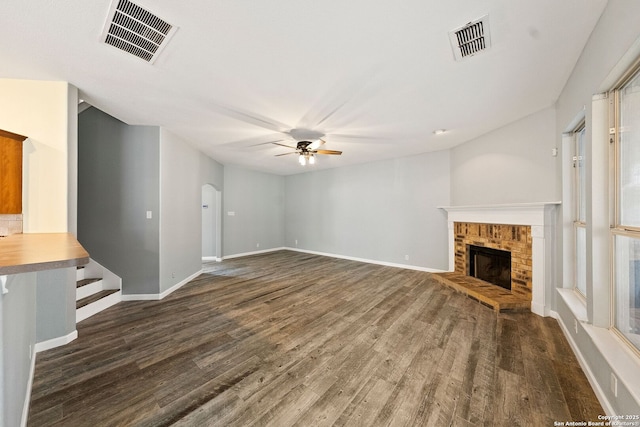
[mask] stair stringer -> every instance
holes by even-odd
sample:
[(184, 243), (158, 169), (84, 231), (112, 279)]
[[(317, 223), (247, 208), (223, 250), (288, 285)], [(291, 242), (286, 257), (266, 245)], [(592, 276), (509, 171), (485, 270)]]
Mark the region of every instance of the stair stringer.
[(103, 266), (93, 259), (90, 259), (89, 263), (84, 267), (85, 272), (84, 274), (84, 278), (101, 278), (103, 282), (103, 289), (122, 289), (122, 279), (114, 273), (109, 270)]

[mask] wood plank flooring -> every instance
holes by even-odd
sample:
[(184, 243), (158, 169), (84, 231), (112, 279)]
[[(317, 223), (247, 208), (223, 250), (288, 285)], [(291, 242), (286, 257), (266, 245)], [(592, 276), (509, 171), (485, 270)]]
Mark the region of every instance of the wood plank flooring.
[(65, 346), (38, 353), (29, 418), (29, 426), (318, 426), (329, 425), (520, 426), (552, 426), (554, 421), (595, 420), (603, 412), (555, 320), (526, 313), (498, 313), (435, 281), (430, 274), (287, 251), (282, 251), (203, 265), (206, 272), (160, 302), (123, 302), (78, 324), (79, 339)]

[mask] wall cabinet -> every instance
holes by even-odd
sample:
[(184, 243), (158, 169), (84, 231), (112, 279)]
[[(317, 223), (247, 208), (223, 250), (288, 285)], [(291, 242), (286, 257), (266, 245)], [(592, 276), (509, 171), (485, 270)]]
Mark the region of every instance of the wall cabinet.
[(0, 214), (22, 214), (22, 170), (23, 142), (27, 137), (1, 130), (0, 131)]

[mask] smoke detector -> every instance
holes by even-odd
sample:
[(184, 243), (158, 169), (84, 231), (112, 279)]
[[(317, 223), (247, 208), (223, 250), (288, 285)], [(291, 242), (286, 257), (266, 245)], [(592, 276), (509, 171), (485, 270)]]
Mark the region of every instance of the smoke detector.
[(467, 57), (473, 56), (487, 49), (491, 46), (491, 40), (490, 36), (488, 14), (478, 19), (468, 23), (461, 27), (453, 30), (449, 32), (449, 36), (455, 59), (459, 61)]
[(149, 11), (128, 0), (113, 0), (110, 7), (105, 26), (102, 34), (101, 41), (115, 47), (150, 63), (154, 62), (175, 32), (177, 28)]

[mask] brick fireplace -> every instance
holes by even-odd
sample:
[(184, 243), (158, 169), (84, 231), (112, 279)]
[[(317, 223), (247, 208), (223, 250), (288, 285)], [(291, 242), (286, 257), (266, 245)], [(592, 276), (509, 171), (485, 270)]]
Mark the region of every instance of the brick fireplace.
[(454, 222), (453, 226), (454, 240), (454, 271), (470, 276), (469, 269), (471, 262), (469, 258), (469, 246), (475, 246), (505, 251), (511, 253), (511, 284), (509, 288), (512, 293), (523, 295), (530, 301), (532, 292), (532, 248), (531, 227), (526, 225), (514, 225), (461, 222)]
[(531, 311), (542, 316), (550, 316), (551, 300), (554, 274), (555, 230), (556, 208), (560, 202), (546, 202), (503, 205), (469, 206), (461, 206), (441, 207), (447, 211), (449, 234), (449, 271), (467, 274), (469, 263), (467, 245), (483, 246), (511, 252), (511, 293), (525, 295), (531, 302)]

